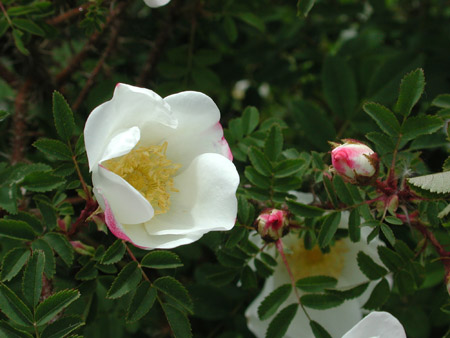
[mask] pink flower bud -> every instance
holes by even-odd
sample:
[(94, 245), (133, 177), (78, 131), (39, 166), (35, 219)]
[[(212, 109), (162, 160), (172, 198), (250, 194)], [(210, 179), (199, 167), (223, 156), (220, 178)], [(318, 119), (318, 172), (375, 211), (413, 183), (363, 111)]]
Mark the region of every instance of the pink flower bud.
[(332, 164), (335, 172), (341, 176), (346, 181), (353, 184), (365, 185), (369, 184), (377, 177), (379, 165), (378, 155), (370, 148), (364, 144), (358, 141), (349, 139), (344, 139), (344, 144), (332, 144), (336, 146), (331, 152)]
[(257, 230), (263, 239), (268, 242), (272, 242), (276, 241), (280, 238), (287, 234), (289, 230), (289, 223), (288, 212), (286, 211), (275, 209), (265, 209), (256, 219), (255, 223)]

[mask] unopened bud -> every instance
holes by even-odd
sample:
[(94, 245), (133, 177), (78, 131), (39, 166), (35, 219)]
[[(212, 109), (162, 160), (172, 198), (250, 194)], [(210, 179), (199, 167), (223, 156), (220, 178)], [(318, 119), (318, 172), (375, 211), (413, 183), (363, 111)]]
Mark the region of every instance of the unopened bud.
[(333, 170), (338, 174), (346, 181), (352, 184), (365, 185), (369, 184), (378, 176), (379, 162), (378, 155), (370, 148), (366, 145), (358, 141), (349, 139), (345, 139), (343, 144), (338, 145), (334, 143), (331, 144), (336, 147), (331, 152)]
[(289, 223), (288, 212), (283, 210), (275, 209), (266, 209), (256, 219), (255, 223), (257, 230), (263, 239), (267, 242), (273, 242), (277, 240), (285, 235), (289, 232)]

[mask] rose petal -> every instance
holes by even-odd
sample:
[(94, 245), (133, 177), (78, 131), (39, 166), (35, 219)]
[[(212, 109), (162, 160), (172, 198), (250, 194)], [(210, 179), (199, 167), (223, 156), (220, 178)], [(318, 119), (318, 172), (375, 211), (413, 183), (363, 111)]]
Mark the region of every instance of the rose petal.
[(177, 247), (183, 245), (189, 244), (196, 241), (202, 237), (202, 234), (194, 233), (179, 235), (151, 235), (147, 233), (143, 224), (135, 225), (129, 225), (123, 224), (123, 228), (125, 233), (131, 240), (133, 244), (145, 249), (169, 249)]
[(399, 321), (393, 316), (387, 312), (372, 312), (363, 319), (358, 323), (349, 331), (341, 338), (355, 338), (366, 337), (389, 338), (407, 338), (403, 327)]
[(122, 156), (130, 152), (136, 145), (140, 139), (140, 131), (138, 127), (135, 126), (119, 134), (112, 138), (107, 147), (100, 161), (100, 163), (107, 160), (118, 157)]
[(164, 99), (170, 106), (172, 111), (178, 122), (177, 130), (166, 138), (168, 142), (168, 147), (167, 154), (168, 158), (183, 165), (181, 170), (185, 170), (189, 164), (194, 158), (203, 153), (216, 153), (224, 155), (228, 158), (232, 157), (228, 144), (223, 137), (223, 129), (219, 122), (220, 116), (219, 110), (210, 97), (198, 92), (184, 92), (169, 96)]
[(109, 202), (109, 205), (114, 212), (115, 217), (117, 221), (123, 224), (134, 224), (146, 222), (153, 217), (154, 211), (147, 199), (126, 181), (122, 178), (114, 173), (101, 166), (99, 166), (98, 170), (95, 170), (92, 175), (93, 184), (101, 195)]
[(197, 233), (201, 234), (216, 230), (230, 230), (235, 223), (237, 208), (236, 190), (239, 183), (239, 176), (233, 163), (219, 154), (206, 153), (201, 155), (194, 159), (189, 167), (174, 179), (174, 186), (180, 190), (171, 194), (171, 207), (167, 213), (156, 216), (146, 223), (147, 232), (151, 235), (168, 235)]
[[(165, 103), (163, 99), (151, 90), (135, 87), (123, 84), (118, 84), (115, 89), (113, 97), (110, 101), (104, 103), (93, 110), (87, 119), (84, 131), (85, 142), (90, 170), (92, 170), (102, 157), (108, 145), (113, 138), (120, 133), (134, 126), (139, 126), (141, 133), (141, 137), (147, 142), (151, 141), (156, 145), (167, 134), (166, 131), (171, 128), (176, 128), (177, 122), (170, 111), (170, 107)], [(154, 131), (154, 133), (148, 133), (149, 130)]]
[(163, 6), (169, 3), (171, 1), (169, 0), (144, 0), (145, 4), (150, 7), (155, 8)]

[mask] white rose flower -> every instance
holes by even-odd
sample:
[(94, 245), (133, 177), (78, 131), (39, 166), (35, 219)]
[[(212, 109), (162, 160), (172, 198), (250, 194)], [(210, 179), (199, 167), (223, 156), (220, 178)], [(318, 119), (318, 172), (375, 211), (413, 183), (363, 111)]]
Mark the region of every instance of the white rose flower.
[(148, 6), (152, 8), (156, 8), (159, 7), (164, 6), (170, 2), (170, 0), (144, 0), (145, 4)]
[(232, 162), (232, 154), (223, 134), (223, 130), (219, 122), (220, 112), (210, 97), (198, 92), (183, 92), (162, 98), (150, 90), (118, 83), (111, 100), (102, 104), (93, 110), (87, 120), (84, 133), (86, 147), (95, 195), (105, 214), (106, 223), (113, 234), (117, 237), (131, 242), (135, 245), (146, 249), (159, 248), (171, 248), (196, 241), (205, 233), (215, 230), (230, 230), (234, 225), (237, 212), (237, 200), (235, 194), (239, 181), (239, 176)]
[(364, 337), (373, 338), (406, 338), (406, 334), (403, 327), (399, 321), (393, 316), (387, 312), (380, 312), (374, 311), (365, 317), (359, 322), (349, 331), (341, 338), (360, 338)]
[[(359, 270), (357, 262), (357, 255), (360, 250), (368, 255), (376, 262), (381, 265), (377, 252), (377, 246), (384, 245), (380, 240), (374, 239), (368, 245), (366, 240), (371, 229), (361, 228), (361, 242), (353, 243), (347, 238), (339, 240), (331, 248), (329, 253), (323, 254), (317, 246), (310, 250), (305, 249), (303, 239), (299, 239), (297, 233), (291, 233), (282, 239), (284, 246), (287, 260), (294, 276), (295, 280), (306, 277), (322, 275), (334, 277), (338, 280), (337, 288), (348, 288), (368, 281), (367, 277)], [(365, 292), (356, 299), (347, 300), (338, 307), (322, 310), (306, 309), (311, 318), (320, 324), (334, 337), (340, 337), (363, 318), (363, 314), (361, 308), (368, 299), (377, 282), (371, 282)], [(283, 263), (280, 256), (277, 257), (278, 264), (272, 276), (267, 279), (262, 291), (246, 310), (247, 323), (250, 330), (258, 337), (265, 337), (268, 326), (276, 314), (262, 322), (258, 317), (257, 310), (262, 301), (273, 291), (282, 285), (291, 283), (286, 267)], [(286, 332), (286, 338), (314, 338), (308, 319), (300, 307)], [(280, 310), (297, 301), (293, 290), (288, 299), (280, 306)], [(342, 214), (340, 227), (345, 227), (348, 222), (348, 213)], [(298, 290), (300, 297), (304, 294), (301, 290)]]

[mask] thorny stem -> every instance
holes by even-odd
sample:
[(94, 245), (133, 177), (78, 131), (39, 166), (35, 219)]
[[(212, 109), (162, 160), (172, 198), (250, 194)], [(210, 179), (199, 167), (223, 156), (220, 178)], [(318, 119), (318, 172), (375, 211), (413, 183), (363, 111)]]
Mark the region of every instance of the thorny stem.
[(77, 110), (93, 85), (95, 80), (103, 66), (107, 58), (115, 46), (118, 39), (119, 30), (121, 25), (121, 21), (112, 27), (111, 31), (111, 35), (107, 46), (97, 64), (94, 69), (90, 74), (88, 79), (85, 84), (85, 85), (73, 105), (73, 110)]
[(75, 234), (78, 229), (79, 226), (85, 223), (86, 223), (87, 218), (93, 214), (97, 209), (98, 208), (98, 204), (95, 200), (91, 199), (90, 199), (86, 201), (86, 203), (85, 208), (81, 211), (80, 215), (77, 219), (71, 226), (70, 230), (68, 233), (69, 236)]
[(21, 87), (16, 97), (14, 105), (15, 111), (13, 118), (12, 124), (11, 145), (12, 150), (11, 159), (11, 165), (21, 161), (24, 156), (25, 147), (24, 143), (25, 139), (24, 134), (25, 134), (26, 126), (25, 118), (26, 116), (25, 112), (27, 107), (29, 90), (32, 85), (32, 81), (29, 77)]
[(294, 290), (295, 295), (297, 299), (298, 303), (307, 317), (310, 322), (312, 320), (311, 319), (305, 308), (302, 303), (301, 303), (299, 294), (296, 285), (295, 277), (294, 277), (284, 252), (283, 245), (283, 244), (280, 238), (275, 242), (277, 250), (280, 254), (284, 264), (286, 267), (288, 274), (290, 278), (291, 284)]
[[(91, 201), (92, 200), (92, 196), (90, 191), (87, 186), (82, 175), (76, 159), (76, 155), (73, 155), (72, 158), (76, 171), (82, 185), (84, 191), (88, 199), (87, 202)], [(70, 148), (70, 145), (69, 146)]]
[(76, 8), (74, 8), (55, 17), (51, 18), (46, 21), (47, 24), (52, 25), (57, 25), (66, 21), (70, 20), (70, 19), (79, 15), (85, 11), (90, 5), (90, 3), (86, 3), (81, 5)]

